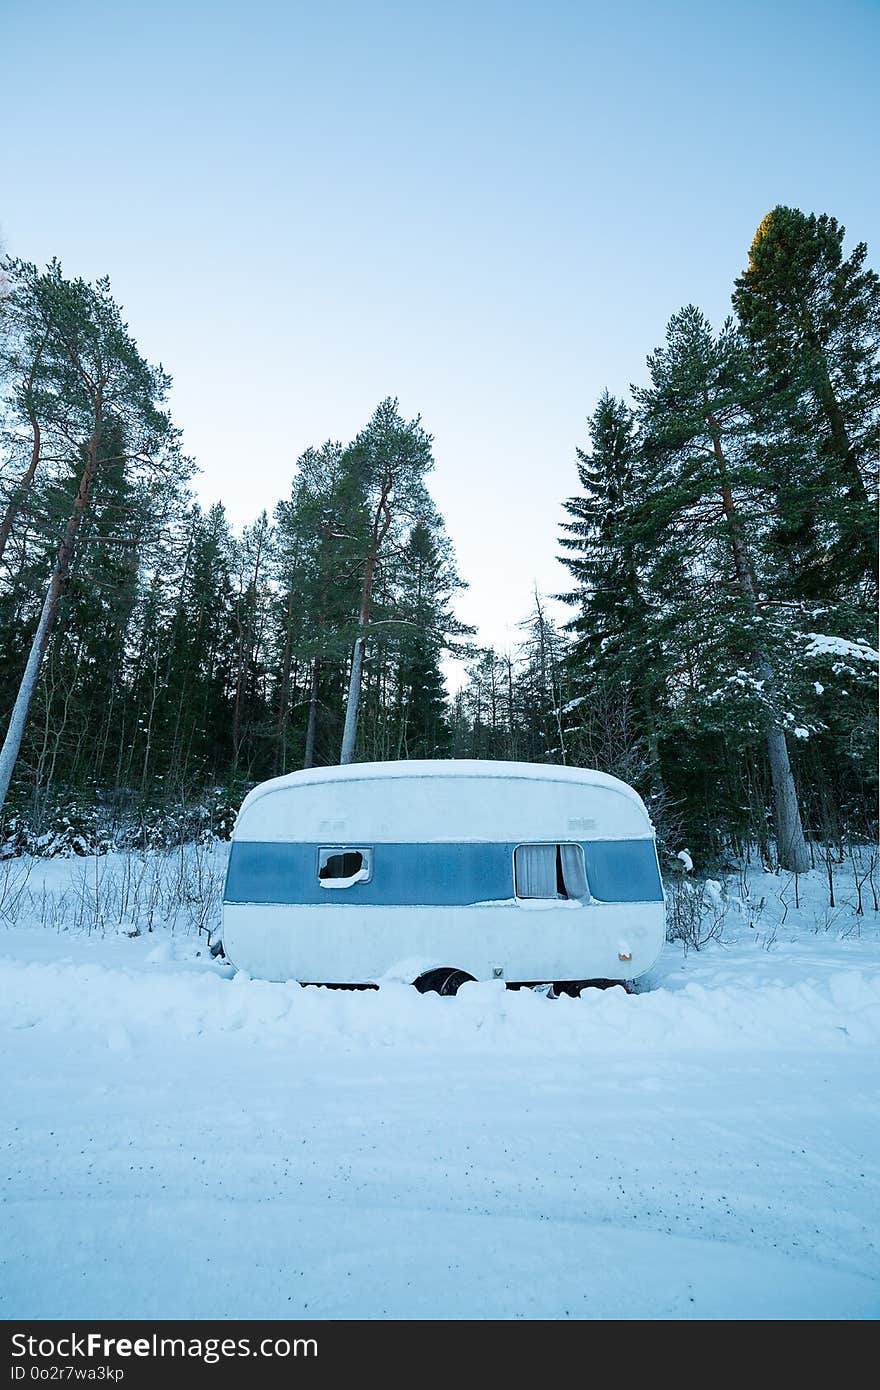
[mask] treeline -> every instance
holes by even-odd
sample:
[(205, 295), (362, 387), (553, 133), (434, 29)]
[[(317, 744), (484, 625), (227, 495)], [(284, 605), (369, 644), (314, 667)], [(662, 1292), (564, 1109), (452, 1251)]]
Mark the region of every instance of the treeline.
[[(648, 385), (631, 388), (631, 403), (605, 392), (589, 420), (589, 440), (577, 453), (578, 492), (565, 503), (561, 556), (570, 576), (568, 642), (544, 631), (543, 725), (539, 751), (621, 775), (643, 792), (670, 838), (679, 837), (706, 861), (759, 845), (767, 858), (800, 870), (810, 864), (814, 841), (835, 842), (876, 832), (877, 465), (880, 436), (880, 285), (861, 244), (843, 254), (844, 229), (833, 219), (778, 206), (761, 223), (733, 295), (735, 314), (716, 330), (692, 304), (670, 318), (665, 343), (648, 357)], [(524, 739), (516, 700), (504, 701), (505, 658), (487, 652), (461, 698), (482, 731), (489, 756), (513, 755)]]
[[(6, 793), (5, 826), (21, 839), (43, 830), (76, 841), (78, 822), (149, 819), (181, 807), (175, 825), (198, 830), (199, 814), (225, 828), (246, 787), (267, 776), (336, 761), (429, 757), (508, 758), (595, 766), (632, 782), (648, 800), (666, 844), (716, 861), (753, 846), (793, 868), (806, 868), (817, 845), (870, 834), (875, 826), (876, 754), (877, 463), (880, 440), (880, 285), (860, 244), (846, 256), (836, 219), (778, 207), (761, 224), (733, 293), (734, 316), (716, 329), (691, 305), (671, 318), (665, 342), (648, 357), (648, 384), (598, 400), (576, 460), (578, 491), (565, 502), (561, 541), (571, 621), (554, 624), (539, 593), (512, 653), (481, 648), (452, 612), (460, 580), (451, 544), (426, 485), (433, 464), (431, 435), (386, 398), (354, 440), (311, 447), (294, 464), (289, 494), (251, 526), (233, 531), (220, 504), (203, 511), (191, 495), (193, 469), (165, 407), (169, 378), (142, 358), (105, 281), (93, 285), (10, 259), (0, 278), (3, 451), (0, 545), (0, 801)], [(465, 663), (466, 680), (452, 698), (444, 688), (443, 659), (452, 653)]]
[[(448, 757), (453, 737), (439, 662), (467, 632), (450, 611), (460, 583), (450, 542), (425, 484), (433, 463), (431, 438), (417, 420), (403, 420), (395, 400), (384, 400), (354, 440), (308, 449), (296, 463), (289, 495), (237, 535), (219, 504), (202, 511), (189, 491), (193, 468), (163, 406), (170, 380), (141, 357), (107, 285), (67, 279), (57, 263), (42, 272), (24, 262), (8, 261), (1, 304), (4, 402), (3, 514), (0, 523), (0, 700), (4, 728), (12, 725), (0, 758), (0, 796), (12, 776), (7, 817), (38, 827), (69, 816), (74, 805), (88, 821), (97, 802), (124, 816), (145, 808), (204, 799), (226, 814), (253, 781), (300, 767), (352, 758)], [(344, 746), (346, 707), (352, 711), (347, 750)]]

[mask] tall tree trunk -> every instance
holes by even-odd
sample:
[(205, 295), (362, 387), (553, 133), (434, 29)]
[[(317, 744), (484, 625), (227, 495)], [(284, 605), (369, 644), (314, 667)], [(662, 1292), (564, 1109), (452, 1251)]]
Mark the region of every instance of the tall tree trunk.
[[(808, 871), (810, 863), (785, 736), (777, 723), (766, 732), (765, 741), (773, 791), (778, 860), (782, 867), (795, 873)], [(723, 511), (728, 523), (736, 574), (740, 591), (750, 610), (757, 615), (759, 606), (751, 564), (731, 490), (717, 420), (710, 413), (708, 418), (713, 440), (713, 447), (720, 474)], [(767, 695), (772, 701), (775, 694), (775, 673), (768, 653), (760, 648), (755, 654), (755, 665)]]
[(358, 634), (354, 644), (347, 698), (345, 719), (340, 757), (340, 765), (349, 764), (353, 761), (356, 743), (358, 708), (360, 696), (363, 654), (366, 639), (363, 634)]
[(786, 739), (781, 729), (773, 729), (766, 735), (766, 747), (773, 789), (778, 860), (781, 866), (795, 873), (806, 872), (811, 867), (809, 850), (804, 837), (793, 775), (791, 769)]
[(294, 584), (291, 576), (286, 615), (285, 632), (279, 700), (279, 711), (277, 725), (277, 742), (275, 762), (276, 771), (280, 770), (283, 775), (286, 771), (287, 731), (289, 715), (292, 656), (292, 622), (294, 602)]
[(390, 499), (394, 478), (386, 472), (372, 524), (370, 548), (367, 556), (362, 587), (362, 598), (359, 616), (359, 630), (353, 648), (340, 760), (341, 766), (353, 762), (356, 743), (358, 710), (360, 699), (364, 649), (371, 608), (372, 592), (376, 566), (381, 547), (391, 525)]
[(240, 747), (241, 715), (244, 681), (244, 627), (238, 614), (237, 605), (234, 619), (238, 634), (235, 686), (231, 734), (232, 738), (232, 769), (233, 775), (237, 775), (238, 769)]
[(19, 688), (0, 756), (0, 813), (3, 807), (20, 749), (27, 718), (44, 656), (57, 619), (61, 595), (70, 570), (78, 530), (89, 505), (97, 458), (103, 401), (99, 390), (96, 406), (95, 426), (87, 447), (86, 463), (79, 485), (72, 513), (66, 525), (40, 617)]
[(248, 682), (253, 673), (254, 656), (258, 646), (257, 618), (259, 576), (266, 533), (265, 513), (258, 524), (256, 547), (251, 578), (242, 595), (243, 618), (236, 617), (236, 624), (239, 636), (232, 731), (233, 751), (233, 773), (238, 774), (241, 749), (244, 708), (250, 693), (247, 688)]
[(13, 709), (5, 739), (0, 754), (0, 811), (4, 805), (11, 779), (18, 756), (30, 706), (54, 620), (56, 599), (50, 583)]
[(320, 660), (317, 656), (313, 659), (311, 678), (308, 719), (303, 767), (307, 769), (313, 767), (314, 759), (319, 681)]

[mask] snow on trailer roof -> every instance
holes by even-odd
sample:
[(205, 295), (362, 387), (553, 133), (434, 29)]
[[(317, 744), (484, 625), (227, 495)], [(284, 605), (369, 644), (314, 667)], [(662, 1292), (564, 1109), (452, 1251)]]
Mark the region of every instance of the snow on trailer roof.
[(258, 784), (244, 799), (239, 815), (261, 797), (280, 790), (321, 784), (370, 781), (383, 779), (478, 778), (497, 780), (554, 781), (602, 788), (624, 796), (645, 811), (644, 803), (638, 793), (622, 780), (594, 769), (551, 764), (469, 759), (448, 759), (444, 760), (406, 760), (338, 765), (299, 770)]

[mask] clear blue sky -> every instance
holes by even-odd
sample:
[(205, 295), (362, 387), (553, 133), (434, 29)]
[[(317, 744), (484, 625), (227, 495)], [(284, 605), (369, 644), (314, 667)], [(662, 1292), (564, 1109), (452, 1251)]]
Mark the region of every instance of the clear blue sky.
[(432, 485), (471, 587), (459, 609), (503, 646), (527, 609), (532, 580), (551, 592), (566, 583), (556, 559), (560, 501), (576, 487), (574, 451), (599, 392), (638, 381), (671, 313), (691, 299), (719, 321), (759, 219), (777, 202), (834, 213), (877, 259), (879, 0), (681, 0), (377, 3), (155, 0), (0, 0), (0, 231), (8, 252), (42, 262), (56, 253), (70, 274), (108, 274), (142, 349), (174, 374), (173, 413), (203, 471), (198, 490), (243, 522), (287, 493), (295, 457), (310, 443), (352, 436), (387, 393), (434, 432), (437, 466)]

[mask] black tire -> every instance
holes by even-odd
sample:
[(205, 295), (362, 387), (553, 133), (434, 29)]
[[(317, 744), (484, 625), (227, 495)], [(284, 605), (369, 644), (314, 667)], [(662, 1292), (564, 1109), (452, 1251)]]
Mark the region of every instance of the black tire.
[(469, 974), (459, 969), (448, 967), (443, 967), (425, 973), (413, 982), (415, 987), (420, 993), (435, 992), (440, 995), (447, 996), (455, 995), (462, 984), (466, 982), (471, 982), (475, 979)]

